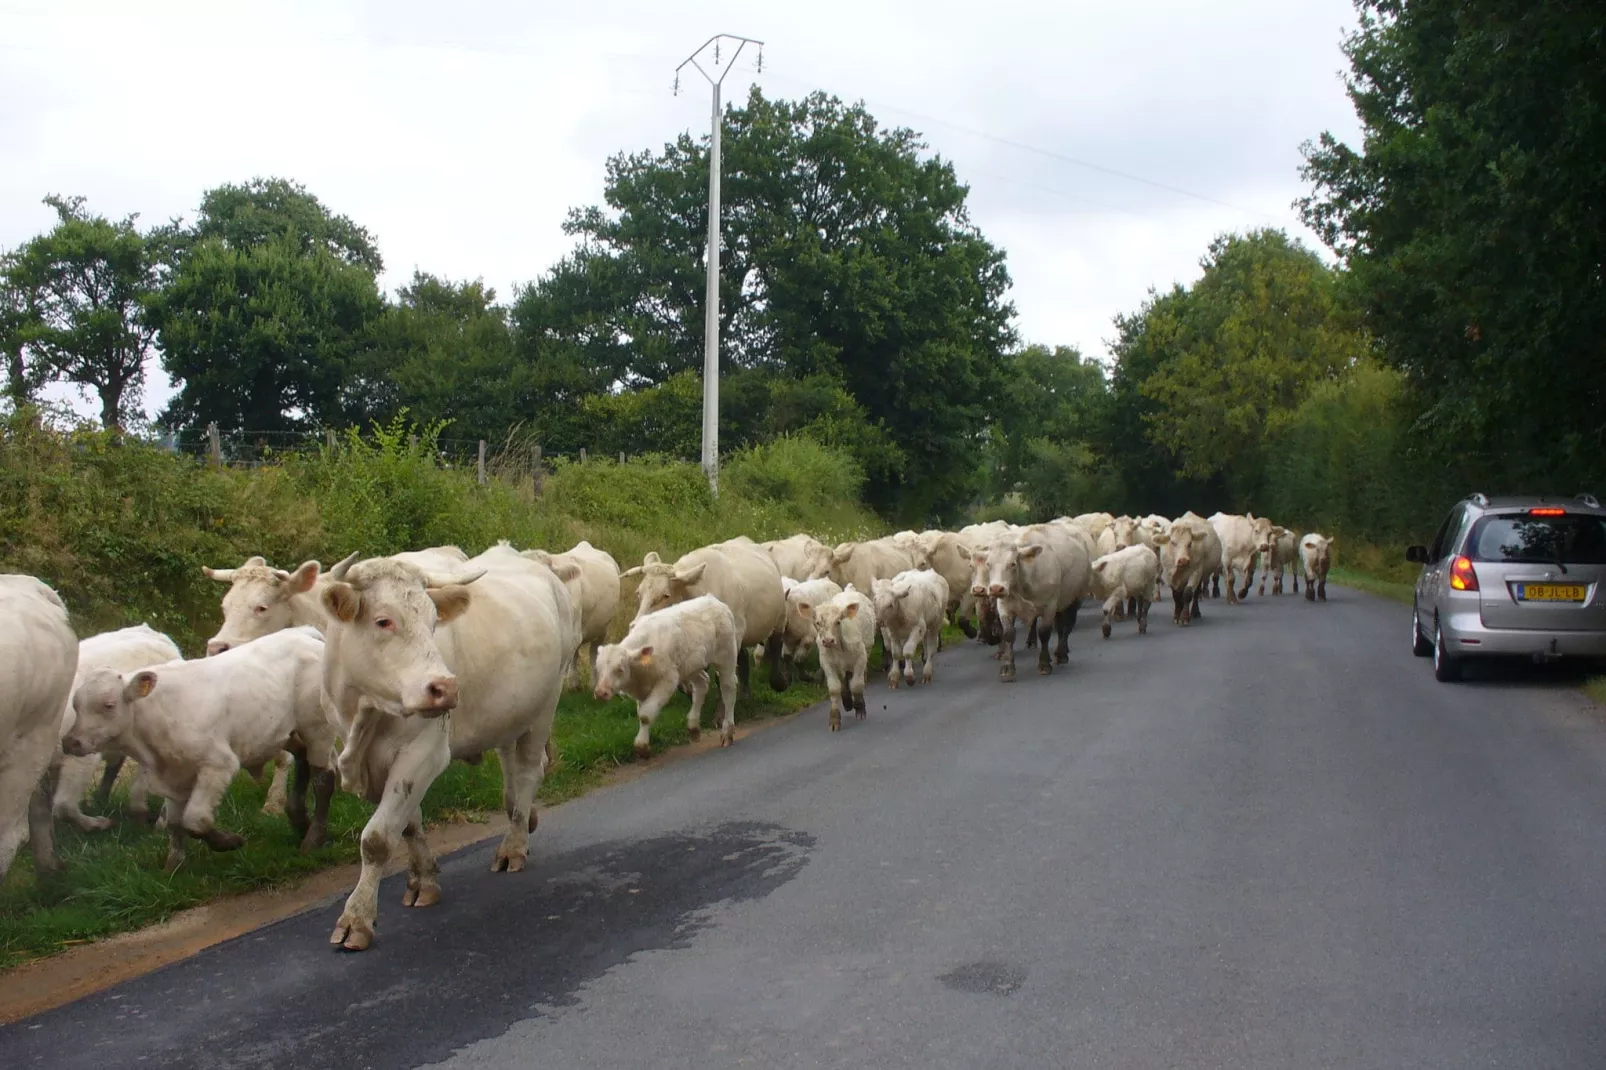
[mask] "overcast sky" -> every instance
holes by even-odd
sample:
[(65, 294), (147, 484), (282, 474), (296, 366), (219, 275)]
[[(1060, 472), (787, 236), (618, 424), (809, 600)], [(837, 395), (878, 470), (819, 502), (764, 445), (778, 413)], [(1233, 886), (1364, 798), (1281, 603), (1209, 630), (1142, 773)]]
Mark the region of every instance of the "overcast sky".
[[(380, 283), (391, 290), (419, 269), (456, 278), (483, 277), (505, 300), (569, 249), (560, 225), (569, 207), (600, 202), (605, 158), (618, 150), (657, 149), (683, 130), (707, 133), (708, 86), (683, 78), (680, 96), (671, 95), (674, 66), (716, 31), (766, 40), (762, 75), (743, 57), (726, 82), (726, 100), (741, 100), (754, 80), (771, 96), (794, 97), (818, 88), (866, 104), (884, 125), (910, 126), (956, 167), (981, 232), (1006, 250), (1021, 338), (1105, 355), (1113, 315), (1137, 309), (1149, 288), (1193, 281), (1208, 240), (1223, 231), (1282, 225), (1316, 245), (1289, 205), (1301, 194), (1299, 144), (1326, 129), (1352, 141), (1357, 126), (1342, 87), (1340, 41), (1356, 20), (1349, 0), (1090, 0), (885, 3), (836, 0), (766, 4), (511, 0), (323, 0), (319, 2), (0, 0), (0, 248), (12, 248), (52, 224), (45, 193), (85, 194), (93, 211), (114, 217), (137, 211), (146, 224), (193, 213), (205, 188), (258, 176), (291, 177), (375, 233), (388, 268)], [(171, 390), (157, 369), (146, 394), (152, 412)]]

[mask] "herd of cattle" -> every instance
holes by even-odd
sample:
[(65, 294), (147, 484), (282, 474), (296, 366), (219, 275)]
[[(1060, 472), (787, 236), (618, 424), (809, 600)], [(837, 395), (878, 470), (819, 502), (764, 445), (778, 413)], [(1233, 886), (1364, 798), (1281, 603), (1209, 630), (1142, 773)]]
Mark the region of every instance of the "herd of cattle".
[[(719, 682), (721, 745), (733, 743), (735, 699), (747, 690), (756, 646), (778, 690), (813, 649), (827, 683), (832, 731), (839, 729), (844, 703), (863, 719), (871, 650), (879, 636), (889, 685), (929, 681), (944, 621), (999, 647), (1000, 679), (1014, 680), (1017, 622), (1024, 623), (1042, 675), (1068, 660), (1068, 637), (1084, 598), (1102, 601), (1102, 632), (1129, 616), (1146, 633), (1149, 607), (1169, 587), (1175, 624), (1189, 625), (1212, 586), (1231, 602), (1247, 596), (1257, 567), (1281, 595), (1285, 568), (1306, 580), (1306, 598), (1323, 600), (1332, 541), (1312, 533), (1301, 538), (1261, 517), (1189, 514), (1175, 520), (1088, 514), (1020, 528), (1000, 522), (828, 546), (804, 534), (762, 545), (744, 537), (694, 550), (670, 564), (654, 553), (623, 573), (610, 555), (584, 542), (561, 555), (500, 544), (473, 558), (450, 546), (363, 560), (356, 553), (326, 571), (314, 560), (285, 572), (255, 556), (237, 568), (204, 570), (226, 587), (222, 626), (200, 659), (184, 660), (171, 639), (143, 625), (78, 640), (58, 594), (34, 577), (0, 574), (0, 879), (26, 837), (40, 871), (55, 867), (53, 818), (94, 830), (110, 823), (81, 809), (98, 773), (101, 806), (126, 759), (137, 764), (128, 795), (131, 813), (146, 818), (151, 793), (163, 798), (170, 870), (181, 863), (188, 837), (221, 851), (241, 846), (241, 837), (217, 826), (216, 807), (239, 770), (277, 769), (265, 809), (284, 814), (305, 850), (323, 843), (330, 800), (337, 786), (377, 804), (361, 835), (361, 870), (330, 943), (359, 951), (373, 940), (379, 880), (389, 859), (404, 846), (408, 873), (404, 906), (427, 906), (439, 900), (438, 865), (423, 834), (422, 799), (453, 758), (476, 764), (489, 749), (499, 755), (508, 825), (492, 868), (520, 871), (537, 821), (535, 793), (552, 759), (551, 729), (562, 689), (579, 686), (578, 663), (587, 652), (595, 696), (630, 695), (637, 703), (637, 751), (647, 755), (653, 720), (678, 690), (690, 692), (689, 732), (696, 739), (712, 673)], [(636, 579), (637, 611), (622, 641), (605, 644), (627, 579)]]

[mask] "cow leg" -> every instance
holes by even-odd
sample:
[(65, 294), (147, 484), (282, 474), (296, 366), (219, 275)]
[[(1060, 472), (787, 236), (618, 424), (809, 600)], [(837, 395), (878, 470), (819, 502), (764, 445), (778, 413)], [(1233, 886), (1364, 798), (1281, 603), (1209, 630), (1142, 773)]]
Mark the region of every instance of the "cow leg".
[(202, 766), (183, 808), (180, 823), (184, 831), (204, 842), (214, 851), (234, 850), (243, 845), (244, 839), (239, 835), (216, 827), (216, 808), (239, 769), (239, 762), (231, 753), (208, 765)]
[(784, 636), (779, 631), (768, 638), (765, 645), (765, 656), (769, 669), (769, 681), (771, 689), (777, 693), (787, 691), (790, 682), (783, 663), (781, 654)]
[(843, 689), (846, 682), (832, 661), (821, 656), (822, 670), (825, 677), (829, 700), (829, 730), (835, 732), (840, 730)]
[(867, 709), (864, 694), (868, 673), (868, 652), (862, 652), (848, 672), (847, 683), (851, 705), (855, 712), (855, 718), (860, 721), (866, 718)]
[(1038, 671), (1040, 675), (1051, 675), (1053, 671), (1053, 661), (1050, 647), (1054, 631), (1054, 618), (1046, 618), (1039, 616), (1034, 621), (1033, 630), (1038, 633)]
[(274, 760), (275, 770), (261, 812), (274, 815), (285, 813), (287, 802), (287, 782), (290, 769), (294, 762), (294, 757), (288, 752), (283, 752)]
[(1110, 639), (1112, 631), (1112, 619), (1113, 609), (1120, 599), (1119, 593), (1110, 596), (1102, 605), (1101, 624), (1101, 633), (1104, 639)]
[[(579, 670), (581, 646), (577, 645), (565, 676), (564, 686), (566, 690), (571, 691), (578, 690), (581, 686), (581, 679)], [(406, 836), (405, 829), (402, 836)]]
[(941, 650), (941, 629), (942, 621), (939, 617), (934, 625), (929, 623), (922, 625), (922, 659), (923, 663), (922, 676), (923, 682), (929, 685), (932, 681), (934, 673), (935, 654)]
[(1034, 649), (1037, 645), (1037, 627), (1038, 619), (1034, 616), (1031, 621), (1026, 630), (1026, 641), (1025, 645), (1027, 649)]
[(1314, 578), (1307, 573), (1306, 580), (1306, 600), (1314, 602), (1316, 598), (1316, 587)]
[[(292, 748), (293, 780), (286, 799), (285, 814), (290, 827), (297, 838), (304, 841), (310, 829), (306, 800), (307, 789), (310, 785), (310, 769), (305, 746), (297, 741)], [(279, 764), (283, 766), (282, 757)]]
[[(917, 652), (925, 639), (925, 623), (917, 619), (910, 630), (904, 644), (904, 656), (902, 662), (903, 677), (906, 683), (912, 688), (915, 684), (915, 665)], [(927, 653), (929, 661), (929, 649)]]
[[(520, 872), (525, 866), (529, 848), (529, 834), (532, 827), (536, 796), (542, 776), (544, 761), (543, 745), (537, 744), (533, 731), (526, 731), (511, 744), (497, 748), (503, 771), (506, 808), (509, 826), (492, 862), (492, 872)], [(702, 688), (706, 695), (707, 681), (706, 672), (702, 677)], [(674, 693), (670, 688), (665, 697)]]
[(735, 664), (732, 660), (721, 662), (714, 667), (718, 674), (721, 708), (720, 738), (722, 747), (732, 746), (735, 740), (736, 708), (736, 688), (732, 686), (735, 679)]
[(378, 806), (361, 834), (361, 874), (329, 939), (331, 945), (354, 951), (364, 950), (372, 943), (378, 910), (377, 892), (385, 867), (398, 838), (418, 812), (426, 790), (451, 762), (445, 718), (435, 722), (438, 727), (425, 731), (402, 747), (392, 764)]
[(1173, 587), (1172, 592), (1174, 607), (1173, 620), (1174, 624), (1186, 626), (1189, 622), (1188, 600), (1185, 588)]
[(27, 822), (36, 873), (43, 874), (51, 873), (61, 868), (54, 846), (53, 807), (59, 767), (47, 766), (28, 799)]
[(1323, 602), (1326, 602), (1326, 577), (1324, 575), (1320, 577), (1317, 592), (1317, 599)]
[[(639, 729), (634, 741), (634, 751), (638, 758), (645, 759), (651, 757), (650, 729), (663, 707), (673, 696), (678, 688), (678, 681), (670, 677), (660, 680), (644, 698), (638, 701), (637, 710)], [(707, 677), (705, 671), (701, 676), (701, 686), (706, 695)], [(695, 689), (698, 685), (694, 680), (687, 682)]]
[(382, 724), (386, 714), (359, 700), (343, 745), (336, 758), (341, 790), (363, 797), (368, 796), (367, 771), (367, 756), (375, 734)]
[(953, 624), (957, 626), (966, 638), (976, 638), (978, 634), (978, 629), (971, 619), (972, 606), (974, 605), (974, 596), (967, 592), (954, 605), (951, 618)]
[(104, 830), (111, 826), (110, 818), (91, 816), (82, 811), (81, 805), (90, 784), (96, 777), (99, 755), (62, 757), (57, 774), (56, 785), (52, 798), (52, 811), (55, 818), (67, 821), (84, 831)]
[(180, 817), (182, 809), (176, 800), (168, 799), (163, 802), (161, 810), (161, 818), (165, 822), (169, 842), (164, 864), (164, 871), (169, 874), (175, 872), (183, 862), (186, 854), (186, 836)]
[(690, 703), (687, 716), (687, 728), (689, 738), (694, 741), (700, 739), (701, 727), (701, 712), (710, 687), (710, 675), (705, 669), (692, 678)]
[[(124, 755), (105, 755), (106, 764), (93, 800), (97, 810), (104, 811), (109, 807), (111, 793), (120, 772), (126, 759)], [(81, 795), (77, 800), (81, 802)]]
[(402, 830), (402, 838), (409, 854), (409, 868), (407, 885), (402, 902), (403, 907), (424, 908), (437, 904), (442, 896), (438, 879), (439, 865), (424, 833), (424, 823), (420, 809)]
[(1016, 670), (1014, 645), (1016, 638), (1016, 616), (1001, 606), (999, 608), (1001, 630), (1000, 647), (1000, 656), (1001, 664), (999, 675), (1001, 681), (1012, 682), (1016, 679)]
[(1054, 618), (1054, 628), (1057, 639), (1055, 654), (1055, 664), (1068, 664), (1069, 658), (1069, 636), (1074, 627), (1079, 605), (1075, 605), (1063, 608)]
[(1292, 584), (1292, 593), (1297, 595), (1299, 592), (1299, 572), (1297, 568), (1290, 568), (1290, 573)]
[(1202, 596), (1203, 592), (1201, 588), (1196, 588), (1192, 591), (1191, 602), (1190, 616), (1192, 620), (1202, 619)]
[(336, 786), (336, 773), (331, 767), (315, 770), (312, 776), (312, 782), (314, 805), (310, 826), (302, 841), (301, 850), (305, 852), (317, 849), (323, 846), (326, 840), (329, 809)]
[(738, 654), (737, 670), (738, 676), (738, 690), (740, 698), (751, 699), (751, 693), (752, 653), (745, 643), (739, 647)]
[(148, 773), (142, 766), (136, 765), (135, 773), (130, 782), (128, 794), (128, 805), (130, 814), (139, 822), (146, 823), (153, 821), (160, 827), (168, 816), (165, 804), (153, 809), (149, 800), (150, 795)]

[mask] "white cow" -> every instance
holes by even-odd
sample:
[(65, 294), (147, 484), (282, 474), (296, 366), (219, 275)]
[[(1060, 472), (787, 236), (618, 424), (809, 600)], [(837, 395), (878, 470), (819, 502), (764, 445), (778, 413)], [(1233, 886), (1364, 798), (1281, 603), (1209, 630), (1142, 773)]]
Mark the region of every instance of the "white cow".
[(861, 542), (846, 542), (834, 547), (828, 566), (816, 566), (813, 578), (825, 576), (844, 587), (851, 584), (859, 591), (869, 592), (875, 579), (889, 579), (899, 574), (919, 567), (916, 555), (918, 547), (912, 549), (891, 537)]
[(1053, 660), (1060, 664), (1068, 663), (1068, 641), (1082, 598), (1090, 592), (1090, 559), (1086, 543), (1064, 525), (1051, 523), (1028, 527), (1012, 540), (997, 543), (976, 561), (978, 577), (985, 571), (985, 584), (976, 581), (977, 593), (996, 597), (1002, 626), (1001, 680), (1013, 681), (1016, 675), (1014, 647), (1016, 618), (1040, 621), (1038, 671), (1044, 676), (1052, 673), (1047, 641), (1052, 633), (1059, 637)]
[[(182, 652), (172, 639), (144, 624), (100, 634), (81, 640), (74, 690), (89, 669), (107, 668), (117, 672), (127, 672), (182, 659)], [(56, 818), (68, 821), (85, 831), (108, 829), (112, 825), (109, 818), (86, 815), (80, 806), (101, 765), (102, 754), (75, 756), (62, 754), (57, 775), (52, 810)], [(130, 811), (142, 817), (146, 809), (147, 783), (142, 766), (130, 790)], [(114, 753), (106, 755), (107, 767), (98, 802), (102, 807), (126, 755)], [(73, 728), (76, 716), (70, 700), (64, 706), (60, 732), (63, 737)]]
[(888, 682), (895, 690), (898, 686), (900, 666), (905, 681), (912, 687), (915, 683), (914, 664), (918, 648), (924, 658), (923, 682), (929, 684), (933, 677), (935, 655), (934, 644), (940, 647), (940, 634), (948, 598), (948, 586), (942, 576), (931, 570), (912, 570), (901, 573), (889, 580), (876, 580), (872, 591), (872, 598), (888, 658)]
[(1283, 593), (1285, 568), (1292, 579), (1293, 593), (1299, 593), (1298, 535), (1293, 531), (1277, 525), (1272, 531), (1271, 550), (1264, 570), (1271, 574), (1273, 582), (1272, 593), (1279, 596)]
[(706, 594), (713, 594), (731, 609), (741, 633), (738, 669), (743, 694), (748, 692), (751, 666), (748, 647), (763, 642), (772, 690), (783, 691), (789, 685), (780, 655), (786, 608), (780, 572), (773, 558), (749, 538), (744, 536), (688, 552), (671, 565), (664, 563), (656, 552), (649, 552), (641, 565), (624, 572), (624, 578), (639, 577), (637, 617)]
[(722, 708), (720, 727), (721, 747), (730, 746), (734, 741), (738, 636), (735, 618), (728, 605), (708, 594), (637, 617), (623, 641), (602, 648), (595, 672), (594, 697), (607, 702), (616, 694), (626, 694), (636, 700), (639, 729), (633, 745), (636, 755), (644, 759), (651, 755), (650, 730), (662, 708), (682, 685), (688, 685), (692, 696), (686, 727), (693, 741), (700, 737), (701, 712), (710, 684), (710, 669), (718, 673)]
[(1200, 602), (1210, 577), (1220, 569), (1221, 543), (1215, 529), (1205, 519), (1190, 511), (1175, 520), (1167, 533), (1155, 537), (1161, 546), (1161, 571), (1167, 585), (1172, 591), (1174, 606), (1173, 622), (1185, 626), (1202, 617)]
[(1208, 518), (1221, 543), (1221, 558), (1220, 573), (1225, 576), (1227, 590), (1226, 595), (1229, 604), (1237, 603), (1247, 596), (1252, 584), (1259, 542), (1253, 514), (1241, 515), (1217, 513)]
[(1101, 630), (1107, 640), (1111, 634), (1111, 623), (1117, 612), (1129, 598), (1136, 601), (1135, 615), (1140, 635), (1146, 634), (1151, 595), (1155, 590), (1159, 561), (1154, 552), (1138, 543), (1092, 561), (1092, 578), (1095, 595), (1104, 600)]
[(1308, 533), (1301, 538), (1298, 549), (1301, 569), (1306, 581), (1306, 600), (1311, 601), (1320, 600), (1325, 602), (1326, 579), (1330, 568), (1331, 550), (1337, 540), (1317, 533)]
[[(216, 826), (216, 808), (239, 769), (257, 769), (288, 749), (296, 756), (296, 782), (288, 797), (287, 816), (305, 851), (322, 845), (333, 788), (334, 733), (323, 712), (320, 685), (325, 642), (315, 629), (294, 627), (206, 659), (170, 662), (125, 674), (104, 666), (88, 670), (72, 697), (76, 721), (61, 743), (67, 754), (87, 755), (110, 747), (129, 755), (146, 771), (152, 791), (165, 798), (170, 844), (165, 868), (171, 873), (183, 860), (186, 833), (220, 852), (240, 847), (244, 839)], [(305, 798), (309, 766), (318, 772), (312, 777), (316, 807), (309, 822)]]
[(845, 685), (848, 691), (848, 705), (862, 721), (866, 715), (864, 689), (868, 666), (869, 648), (873, 645), (876, 632), (875, 610), (869, 598), (850, 586), (822, 604), (799, 603), (799, 611), (811, 618), (830, 697), (830, 731), (840, 730), (843, 693)]
[(763, 542), (759, 546), (771, 556), (782, 576), (801, 581), (809, 578), (822, 561), (828, 560), (831, 548), (808, 534), (796, 534), (785, 539)]
[(977, 630), (971, 619), (976, 602), (971, 590), (971, 549), (957, 533), (929, 529), (919, 535), (919, 546), (930, 568), (944, 579), (948, 586), (948, 605), (945, 611), (967, 637), (976, 638)]
[[(977, 642), (994, 646), (999, 643), (1001, 634), (995, 600), (988, 595), (975, 593), (974, 562), (978, 555), (984, 557), (987, 550), (998, 540), (1016, 537), (1021, 528), (1003, 521), (991, 521), (962, 528), (956, 533), (960, 543), (970, 550), (971, 561), (967, 563), (967, 574), (963, 586), (971, 591), (978, 612)], [(985, 575), (981, 582), (985, 586)]]
[(329, 615), (323, 687), (347, 743), (341, 758), (341, 774), (378, 805), (361, 836), (362, 872), (329, 941), (352, 951), (366, 949), (373, 940), (379, 880), (399, 840), (406, 844), (410, 864), (405, 906), (429, 906), (439, 901), (438, 866), (425, 840), (420, 806), (425, 793), (453, 757), (474, 758), (493, 748), (500, 757), (509, 826), (493, 862), (493, 870), (521, 871), (528, 854), (529, 833), (537, 823), (534, 798), (547, 765), (546, 747), (564, 680), (578, 643), (580, 612), (553, 571), (504, 547), (494, 547), (450, 573), (430, 572), (403, 560), (377, 559), (335, 566), (322, 596)]
[(63, 603), (55, 591), (30, 575), (4, 574), (0, 576), (0, 879), (4, 878), (25, 835), (31, 838), (37, 872), (47, 872), (56, 867), (50, 811), (52, 787), (46, 774), (57, 751), (62, 712), (71, 692), (78, 659), (78, 643)]
[(783, 631), (783, 658), (794, 666), (815, 646), (815, 634), (811, 617), (797, 608), (802, 604), (821, 605), (841, 592), (842, 588), (828, 578), (797, 582), (783, 576), (786, 605), (786, 616)]
[[(616, 561), (610, 554), (583, 540), (562, 554), (552, 554), (540, 549), (525, 550), (524, 556), (548, 566), (568, 587), (572, 599), (581, 610), (581, 645), (588, 648), (589, 661), (594, 674), (597, 653), (606, 640), (608, 631), (617, 609), (621, 593), (621, 574)], [(581, 687), (577, 656), (566, 683), (569, 690)]]

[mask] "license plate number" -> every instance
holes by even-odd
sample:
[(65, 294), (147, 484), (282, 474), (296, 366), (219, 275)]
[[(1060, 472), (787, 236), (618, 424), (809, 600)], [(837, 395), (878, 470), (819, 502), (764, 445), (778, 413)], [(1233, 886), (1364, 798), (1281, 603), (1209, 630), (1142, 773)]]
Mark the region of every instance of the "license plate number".
[(1527, 583), (1517, 585), (1517, 598), (1521, 601), (1548, 602), (1584, 602), (1586, 588), (1582, 585), (1544, 584)]

